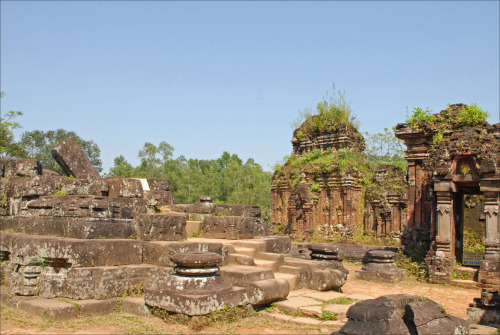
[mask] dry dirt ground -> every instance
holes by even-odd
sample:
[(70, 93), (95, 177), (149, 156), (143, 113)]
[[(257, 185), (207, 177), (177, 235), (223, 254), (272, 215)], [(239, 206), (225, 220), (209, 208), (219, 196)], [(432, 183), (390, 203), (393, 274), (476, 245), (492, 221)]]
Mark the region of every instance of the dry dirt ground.
[[(191, 321), (189, 325), (181, 323), (167, 323), (156, 317), (144, 317), (130, 316), (119, 313), (97, 317), (83, 317), (68, 321), (48, 321), (2, 305), (0, 330), (0, 334), (319, 334), (328, 334), (336, 330), (340, 327), (322, 327), (294, 324), (278, 320), (268, 320), (258, 314), (243, 318), (235, 322), (228, 323), (224, 320), (217, 320), (208, 325)], [(343, 288), (343, 292), (349, 294), (355, 293), (369, 295), (376, 297), (389, 294), (409, 293), (427, 297), (443, 305), (448, 313), (465, 319), (467, 308), (474, 298), (480, 295), (479, 289), (465, 289), (442, 285), (433, 285), (410, 279), (395, 284), (385, 284), (355, 280), (353, 271), (361, 266), (348, 263), (344, 265), (350, 270), (350, 278)], [(491, 328), (491, 334), (495, 334), (495, 329)]]

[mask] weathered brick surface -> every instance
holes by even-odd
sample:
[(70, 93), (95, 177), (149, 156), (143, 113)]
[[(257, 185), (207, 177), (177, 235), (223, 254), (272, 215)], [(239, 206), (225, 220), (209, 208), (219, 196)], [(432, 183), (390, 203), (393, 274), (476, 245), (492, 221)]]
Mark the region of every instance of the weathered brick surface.
[(145, 199), (123, 198), (117, 198), (86, 195), (63, 195), (59, 196), (43, 196), (33, 200), (20, 202), (19, 207), (14, 214), (21, 216), (52, 217), (98, 218), (105, 219), (132, 219), (135, 213), (145, 213), (147, 210)]
[(99, 179), (101, 177), (86, 155), (73, 138), (70, 137), (60, 143), (51, 150), (51, 154), (68, 176), (73, 176), (76, 178), (86, 178), (90, 177), (94, 179)]
[(45, 235), (83, 239), (116, 238), (121, 239), (125, 239), (136, 235), (136, 229), (130, 220), (125, 221), (110, 219), (94, 220), (93, 221), (75, 218), (57, 217), (18, 217), (4, 217), (0, 222), (0, 230), (33, 235)]
[(33, 177), (42, 174), (42, 166), (40, 162), (35, 159), (20, 159), (4, 158), (0, 158), (0, 178), (11, 177)]
[(10, 260), (15, 263), (22, 265), (41, 264), (44, 262), (60, 261), (69, 264), (74, 267), (105, 266), (133, 264), (138, 264), (142, 263), (142, 251), (144, 242), (127, 239), (107, 239), (87, 240), (41, 236), (35, 236), (21, 235), (9, 233), (2, 233), (0, 237), (0, 250), (10, 252)]
[(170, 256), (177, 253), (198, 252), (213, 252), (222, 255), (222, 265), (227, 264), (227, 247), (223, 246), (222, 243), (202, 242), (183, 242), (165, 241), (163, 242), (144, 242), (143, 257), (145, 263), (162, 266), (167, 266), (171, 267), (176, 265), (171, 261)]
[(229, 216), (205, 216), (203, 224), (204, 224), (204, 228), (202, 234), (203, 237), (213, 238), (234, 239), (246, 239), (253, 238), (253, 235), (255, 222), (253, 218)]
[(104, 180), (108, 186), (108, 196), (111, 197), (139, 198), (143, 198), (144, 194), (143, 188), (140, 180), (132, 178), (114, 178), (105, 178)]
[(186, 218), (185, 214), (137, 214), (135, 217), (134, 222), (137, 228), (138, 237), (143, 240), (149, 241), (153, 240), (158, 241), (178, 241), (186, 238)]
[(107, 192), (107, 185), (102, 180), (70, 178), (56, 175), (47, 175), (42, 175), (32, 177), (34, 178), (13, 177), (9, 179), (6, 186), (7, 196), (14, 197), (51, 196), (56, 194), (77, 195), (92, 195), (101, 196), (102, 194)]

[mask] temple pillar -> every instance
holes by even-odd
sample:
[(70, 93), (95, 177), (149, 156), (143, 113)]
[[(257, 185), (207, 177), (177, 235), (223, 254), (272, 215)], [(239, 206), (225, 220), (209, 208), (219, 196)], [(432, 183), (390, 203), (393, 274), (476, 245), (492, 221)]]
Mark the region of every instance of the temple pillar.
[(485, 206), (484, 211), (486, 215), (485, 244), (485, 254), (484, 259), (491, 261), (500, 261), (500, 247), (499, 242), (500, 238), (499, 219), (499, 193), (495, 192), (490, 193), (485, 193)]
[(431, 264), (429, 267), (429, 280), (432, 282), (441, 282), (450, 280), (455, 262), (454, 248), (455, 234), (453, 207), (453, 200), (452, 191), (456, 190), (454, 183), (450, 182), (442, 182), (434, 184), (434, 188), (437, 196), (437, 234), (435, 240), (436, 246), (436, 250), (435, 254), (432, 258)]

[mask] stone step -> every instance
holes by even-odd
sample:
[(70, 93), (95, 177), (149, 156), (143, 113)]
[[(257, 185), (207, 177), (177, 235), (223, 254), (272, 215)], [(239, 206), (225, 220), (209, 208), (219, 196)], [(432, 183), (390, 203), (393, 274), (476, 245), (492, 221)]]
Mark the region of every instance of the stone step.
[(279, 267), (279, 264), (275, 261), (266, 260), (258, 259), (254, 259), (254, 265), (256, 266), (265, 268), (270, 269), (274, 272), (276, 272)]
[(265, 252), (266, 248), (266, 243), (265, 241), (251, 240), (238, 240), (233, 242), (233, 243), (236, 247), (251, 248), (257, 251), (258, 252)]
[(284, 255), (275, 253), (261, 252), (257, 252), (255, 258), (265, 260), (270, 260), (278, 262), (280, 265), (284, 264)]
[(281, 265), (278, 269), (278, 271), (282, 273), (286, 273), (295, 275), (299, 276), (300, 275), (301, 269), (298, 267), (286, 265)]
[(290, 290), (294, 290), (297, 286), (298, 282), (298, 276), (293, 274), (276, 272), (277, 273), (274, 273), (275, 278), (277, 279), (281, 278), (287, 280), (290, 286)]
[(479, 270), (478, 268), (464, 267), (455, 267), (454, 270), (458, 275), (460, 279), (474, 280), (477, 281), (478, 277)]
[(235, 263), (241, 265), (253, 266), (254, 264), (254, 259), (251, 257), (247, 255), (234, 253), (229, 253), (228, 255), (228, 259), (229, 263)]
[(454, 286), (459, 287), (470, 289), (476, 289), (480, 287), (478, 282), (477, 282), (473, 280), (466, 280), (454, 279), (449, 281), (450, 285)]
[(254, 250), (256, 249), (245, 247), (240, 247), (236, 246), (234, 250), (235, 253), (249, 256), (253, 258), (255, 258), (256, 251)]

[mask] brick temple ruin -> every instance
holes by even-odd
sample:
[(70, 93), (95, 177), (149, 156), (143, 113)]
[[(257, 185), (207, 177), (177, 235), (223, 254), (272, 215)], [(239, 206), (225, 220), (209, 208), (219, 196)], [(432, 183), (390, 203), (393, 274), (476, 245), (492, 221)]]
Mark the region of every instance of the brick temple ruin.
[[(428, 256), (425, 261), (428, 267), (430, 281), (435, 282), (449, 281), (456, 263), (465, 261), (464, 242), (464, 234), (468, 221), (473, 221), (477, 230), (478, 222), (484, 245), (484, 251), (480, 252), (478, 280), (482, 290), (482, 294), (472, 307), (482, 309), (481, 318), (486, 319), (490, 318), (493, 323), (500, 324), (500, 252), (499, 243), (500, 237), (499, 204), (500, 182), (500, 124), (491, 125), (486, 122), (476, 125), (465, 125), (456, 121), (456, 115), (465, 105), (455, 104), (435, 115), (439, 122), (433, 123), (411, 123), (397, 124), (395, 132), (396, 136), (404, 141), (408, 148), (406, 158), (408, 162), (408, 203), (409, 211), (408, 226), (403, 237), (403, 243), (409, 248), (425, 251), (429, 249)], [(468, 202), (473, 195), (485, 201), (477, 201), (480, 215), (475, 215), (467, 210)]]
[[(201, 196), (196, 204), (175, 204), (167, 181), (162, 179), (102, 178), (73, 138), (68, 138), (53, 149), (52, 154), (67, 176), (44, 169), (37, 160), (0, 158), (1, 176), (0, 220), (0, 248), (2, 284), (2, 303), (9, 303), (30, 312), (62, 319), (81, 313), (111, 313), (118, 303), (129, 312), (141, 315), (153, 307), (172, 313), (203, 315), (226, 307), (265, 304), (286, 298), (291, 289), (306, 288), (317, 290), (339, 289), (347, 280), (348, 272), (337, 259), (327, 261), (285, 258), (291, 247), (289, 236), (270, 236), (267, 227), (262, 221), (260, 207), (248, 205), (216, 205), (210, 196)], [(143, 292), (143, 297), (116, 299)]]
[(360, 165), (369, 166), (363, 151), (365, 147), (363, 136), (351, 125), (314, 133), (309, 133), (304, 128), (307, 121), (294, 131), (292, 140), (293, 150), (291, 158), (282, 168), (273, 175), (271, 188), (272, 192), (271, 213), (273, 225), (288, 225), (288, 229), (294, 239), (310, 240), (316, 230), (322, 237), (337, 234), (343, 238), (351, 237), (361, 230), (380, 238), (387, 238), (399, 240), (406, 227), (408, 215), (406, 190), (407, 190), (406, 174), (393, 166), (383, 165), (377, 167), (369, 189), (363, 186), (364, 175), (357, 166), (350, 164), (344, 169), (335, 159), (328, 167), (319, 163), (309, 164), (299, 169), (293, 166), (295, 161), (302, 159), (316, 150), (323, 154), (333, 156), (342, 152), (358, 154), (361, 159)]

